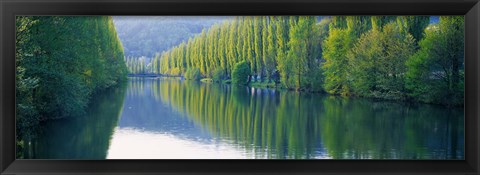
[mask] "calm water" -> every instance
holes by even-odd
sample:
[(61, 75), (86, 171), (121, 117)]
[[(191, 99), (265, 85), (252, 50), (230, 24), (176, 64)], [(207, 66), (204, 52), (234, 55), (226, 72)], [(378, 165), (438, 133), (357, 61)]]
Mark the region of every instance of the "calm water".
[(165, 159), (197, 158), (206, 159), (232, 158), (281, 159), (290, 158), (303, 159), (464, 159), (464, 113), (462, 108), (448, 109), (433, 105), (409, 105), (400, 103), (357, 98), (345, 98), (316, 94), (291, 92), (195, 82), (169, 78), (130, 78), (126, 86), (110, 89), (95, 97), (86, 117), (75, 119), (66, 119), (45, 123), (33, 134), (23, 137), (23, 151), (19, 152), (24, 158), (53, 159)]

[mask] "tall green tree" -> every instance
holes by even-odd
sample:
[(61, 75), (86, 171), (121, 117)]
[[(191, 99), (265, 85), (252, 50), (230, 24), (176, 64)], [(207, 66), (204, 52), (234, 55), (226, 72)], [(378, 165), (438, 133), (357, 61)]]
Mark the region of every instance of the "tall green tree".
[(405, 24), (408, 32), (413, 36), (415, 40), (415, 44), (416, 44), (422, 39), (423, 39), (425, 28), (429, 25), (430, 21), (430, 16), (403, 16), (398, 18), (402, 20), (407, 24)]
[(431, 25), (426, 29), (424, 38), (419, 43), (420, 49), (414, 55), (410, 57), (406, 63), (408, 70), (406, 74), (407, 87), (410, 91), (410, 96), (419, 101), (452, 105), (463, 104), (464, 70), (464, 16), (442, 16), (438, 25)]
[(367, 16), (347, 16), (345, 17), (334, 17), (330, 25), (330, 29), (329, 35), (322, 46), (323, 54), (325, 61), (322, 67), (324, 71), (325, 81), (324, 87), (327, 92), (333, 94), (350, 95), (351, 91), (351, 80), (352, 82), (351, 73), (349, 67), (350, 64), (347, 56), (354, 46), (360, 36), (372, 28), (371, 18)]
[(289, 59), (287, 59), (288, 46), (289, 36), (289, 17), (285, 16), (279, 16), (276, 20), (276, 30), (277, 46), (278, 44), (276, 59), (278, 73), (279, 71), (280, 79), (276, 82), (281, 82), (283, 86), (287, 87), (288, 89), (288, 85), (287, 80), (288, 80), (291, 73), (291, 63)]
[(272, 17), (265, 17), (265, 23), (266, 23), (264, 31), (264, 44), (265, 42), (264, 49), (265, 50), (264, 57), (264, 62), (266, 73), (267, 79), (271, 81), (273, 75), (276, 70), (275, 65), (276, 67), (276, 61), (275, 59), (277, 51), (277, 47), (276, 28), (276, 24), (275, 17), (271, 16)]
[(266, 47), (266, 45), (264, 46), (262, 35), (263, 25), (262, 20), (263, 22), (262, 17), (258, 16), (255, 16), (253, 19), (254, 22), (253, 22), (254, 42), (254, 55), (255, 59), (256, 71), (257, 74), (261, 80), (263, 75), (264, 77), (263, 55), (263, 47)]
[(348, 80), (347, 75), (348, 77), (349, 64), (347, 56), (348, 51), (349, 47), (347, 47), (349, 40), (346, 36), (348, 36), (348, 32), (346, 29), (330, 28), (329, 35), (322, 46), (323, 52), (323, 57), (326, 61), (322, 64), (322, 68), (324, 71), (325, 80), (324, 81), (324, 88), (328, 93), (335, 94), (350, 95), (350, 89)]
[(315, 25), (316, 19), (312, 16), (302, 16), (298, 18), (298, 21), (295, 25), (291, 26), (289, 33), (290, 39), (288, 43), (289, 49), (287, 59), (291, 60), (292, 64), (293, 72), (293, 81), (286, 80), (289, 82), (295, 82), (288, 86), (293, 87), (298, 90), (303, 87), (308, 88), (310, 80), (309, 76), (312, 72), (313, 64), (317, 56), (315, 50), (319, 46), (312, 37), (314, 37), (313, 33), (317, 32), (315, 29)]
[(23, 128), (34, 125), (43, 120), (66, 117), (75, 117), (83, 115), (92, 95), (96, 92), (112, 86), (125, 79), (127, 73), (127, 69), (124, 59), (123, 47), (118, 37), (111, 17), (75, 17), (53, 16), (17, 16), (16, 21), (16, 53), (17, 79), (16, 90), (18, 96), (17, 101), (17, 129), (21, 130)]
[(399, 25), (395, 22), (390, 22), (382, 27), (382, 30), (373, 29), (362, 35), (348, 56), (351, 68), (352, 86), (353, 91), (356, 95), (392, 99), (404, 99), (406, 94), (404, 81), (406, 70), (405, 62), (414, 52), (415, 47), (413, 35), (402, 29), (402, 25)]

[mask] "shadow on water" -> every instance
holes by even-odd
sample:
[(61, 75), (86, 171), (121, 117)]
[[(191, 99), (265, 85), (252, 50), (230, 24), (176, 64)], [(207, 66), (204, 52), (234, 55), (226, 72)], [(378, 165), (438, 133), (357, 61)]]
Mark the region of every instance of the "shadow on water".
[(92, 101), (87, 110), (87, 115), (79, 118), (70, 118), (48, 121), (45, 122), (23, 135), (20, 148), (24, 150), (17, 150), (17, 158), (32, 159), (105, 159), (109, 145), (110, 140), (114, 129), (117, 125), (122, 109), (126, 88), (125, 83), (116, 87), (112, 87), (96, 94), (92, 97)]

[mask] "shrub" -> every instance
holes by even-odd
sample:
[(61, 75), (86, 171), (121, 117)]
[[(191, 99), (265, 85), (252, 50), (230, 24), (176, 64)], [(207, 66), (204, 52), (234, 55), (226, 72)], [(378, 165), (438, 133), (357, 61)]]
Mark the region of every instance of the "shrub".
[(200, 70), (199, 68), (188, 68), (186, 72), (184, 78), (188, 80), (197, 80), (201, 79), (201, 75)]
[(180, 74), (180, 69), (178, 67), (174, 67), (176, 68), (171, 69), (170, 75), (175, 76), (179, 76)]
[(216, 82), (221, 82), (224, 78), (225, 80), (224, 70), (220, 68), (218, 68), (214, 70), (212, 76), (212, 80)]
[(249, 65), (244, 61), (237, 63), (234, 66), (232, 73), (232, 84), (241, 85), (246, 85), (248, 82), (248, 76), (249, 76), (251, 71)]

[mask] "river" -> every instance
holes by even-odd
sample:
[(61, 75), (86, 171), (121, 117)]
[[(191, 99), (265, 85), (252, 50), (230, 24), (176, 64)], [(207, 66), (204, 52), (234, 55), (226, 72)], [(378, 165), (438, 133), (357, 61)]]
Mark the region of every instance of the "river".
[(216, 84), (180, 80), (176, 78), (129, 78), (127, 85), (109, 89), (95, 96), (85, 116), (73, 119), (64, 119), (45, 122), (30, 135), (23, 137), (21, 156), (26, 159), (259, 159), (464, 159), (464, 108), (446, 108), (442, 106), (423, 104), (409, 104), (398, 102), (360, 98), (345, 98), (316, 93), (307, 93)]

